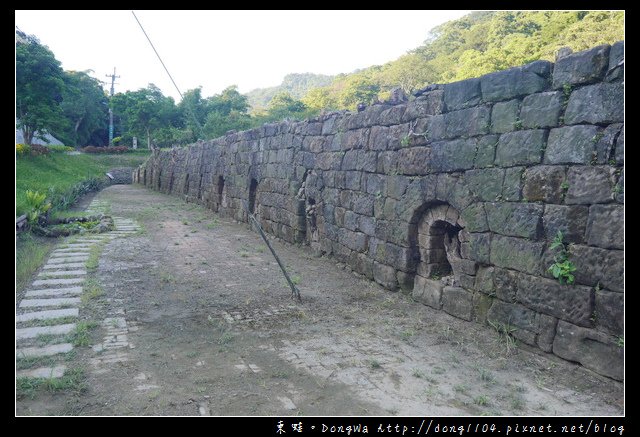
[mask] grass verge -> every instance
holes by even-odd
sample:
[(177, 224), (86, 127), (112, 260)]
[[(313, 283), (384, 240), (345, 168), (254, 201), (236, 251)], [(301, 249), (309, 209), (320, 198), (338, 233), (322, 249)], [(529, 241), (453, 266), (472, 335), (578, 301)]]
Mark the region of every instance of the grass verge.
[(55, 245), (56, 240), (44, 237), (38, 237), (26, 232), (19, 235), (16, 245), (16, 291), (20, 292), (29, 284), (31, 279)]

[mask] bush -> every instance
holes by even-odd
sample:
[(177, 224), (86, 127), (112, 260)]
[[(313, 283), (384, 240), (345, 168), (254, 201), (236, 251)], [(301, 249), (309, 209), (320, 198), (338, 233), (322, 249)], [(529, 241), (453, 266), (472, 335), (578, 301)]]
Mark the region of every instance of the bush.
[(83, 148), (82, 147), (82, 151), (86, 153), (124, 153), (128, 151), (128, 147), (124, 146), (108, 147), (103, 147), (87, 146)]
[(31, 156), (49, 155), (50, 151), (48, 147), (37, 144), (32, 144), (30, 147), (31, 151), (30, 152)]
[(19, 156), (23, 156), (29, 154), (31, 150), (30, 146), (27, 144), (21, 143), (17, 143), (16, 146), (16, 154)]
[(60, 153), (73, 151), (76, 150), (72, 147), (61, 145), (50, 145), (48, 147), (50, 151)]

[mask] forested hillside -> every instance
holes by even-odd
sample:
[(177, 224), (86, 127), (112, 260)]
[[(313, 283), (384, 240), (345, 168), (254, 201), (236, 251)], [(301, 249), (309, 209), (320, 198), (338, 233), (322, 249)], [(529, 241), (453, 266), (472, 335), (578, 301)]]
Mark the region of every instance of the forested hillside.
[(391, 88), (399, 86), (408, 93), (432, 83), (447, 83), (477, 76), (541, 59), (554, 60), (557, 49), (567, 46), (577, 52), (600, 44), (611, 43), (624, 39), (624, 12), (551, 11), (533, 12), (474, 12), (460, 19), (442, 24), (429, 33), (424, 44), (396, 60), (380, 66), (372, 66), (356, 73), (337, 76), (331, 85), (312, 90), (301, 100), (311, 109), (353, 109), (358, 102), (367, 103), (377, 98), (384, 99)]
[(103, 145), (105, 141), (108, 105), (114, 110), (116, 142), (130, 146), (134, 135), (144, 144), (165, 147), (220, 136), (231, 130), (242, 130), (285, 118), (302, 119), (316, 115), (324, 110), (354, 109), (358, 103), (369, 104), (377, 99), (385, 101), (392, 89), (399, 86), (408, 94), (429, 84), (457, 81), (541, 59), (554, 60), (557, 49), (567, 46), (576, 51), (624, 39), (624, 12), (588, 11), (504, 12), (474, 12), (460, 19), (444, 23), (425, 35), (425, 43), (392, 62), (333, 77), (308, 73), (287, 75), (281, 86), (255, 90), (246, 95), (240, 94), (233, 85), (213, 96), (203, 97), (200, 88), (185, 91), (183, 100), (177, 103), (152, 84), (145, 88), (116, 94), (109, 102), (99, 82), (84, 72), (63, 71), (53, 53), (35, 37), (24, 35), (16, 39), (16, 111), (26, 139), (35, 132), (51, 133), (70, 145)]
[(326, 86), (332, 83), (333, 76), (309, 73), (293, 73), (285, 76), (282, 83), (280, 85), (272, 87), (255, 89), (246, 94), (250, 106), (254, 109), (262, 109), (266, 108), (273, 97), (278, 93), (285, 92), (294, 98), (299, 99), (305, 96), (310, 89)]

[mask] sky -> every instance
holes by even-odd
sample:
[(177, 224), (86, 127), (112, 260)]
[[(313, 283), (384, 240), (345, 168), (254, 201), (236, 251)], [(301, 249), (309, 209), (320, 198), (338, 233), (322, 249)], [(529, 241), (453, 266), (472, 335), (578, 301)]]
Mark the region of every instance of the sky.
[[(286, 74), (307, 72), (333, 75), (384, 63), (395, 59), (423, 43), (430, 29), (444, 22), (461, 17), (470, 11), (153, 11), (143, 10), (135, 13), (181, 91), (203, 86), (203, 96), (211, 96), (232, 85), (237, 85), (240, 92), (245, 93), (254, 89), (279, 85)], [(15, 10), (15, 24), (23, 32), (34, 35), (51, 49), (65, 70), (93, 70), (92, 76), (108, 82), (115, 66), (117, 75), (115, 91), (137, 90), (152, 83), (179, 102), (179, 95), (135, 19), (131, 11), (25, 11)]]

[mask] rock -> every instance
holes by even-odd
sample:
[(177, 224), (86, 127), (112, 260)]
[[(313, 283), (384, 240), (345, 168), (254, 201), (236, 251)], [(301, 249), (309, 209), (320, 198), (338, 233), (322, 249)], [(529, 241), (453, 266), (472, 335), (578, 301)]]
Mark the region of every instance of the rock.
[(429, 279), (416, 274), (414, 282), (414, 288), (412, 294), (413, 299), (418, 301), (433, 308), (438, 309), (442, 309), (442, 293), (444, 286), (440, 280)]
[(587, 206), (577, 205), (567, 206), (546, 204), (543, 218), (544, 236), (548, 241), (552, 241), (560, 230), (566, 243), (585, 243), (585, 237), (586, 227), (589, 210)]
[(534, 310), (581, 326), (592, 327), (593, 302), (590, 287), (578, 285), (564, 285), (555, 280), (521, 274), (518, 278), (518, 287), (516, 297), (517, 301)]
[(469, 251), (470, 259), (479, 263), (490, 264), (491, 233), (471, 233), (470, 236), (469, 247)]
[(545, 92), (531, 95), (524, 98), (520, 112), (520, 118), (523, 128), (534, 128), (557, 127), (559, 123), (559, 119), (562, 108), (562, 98), (563, 96), (561, 92)]
[(485, 135), (477, 139), (476, 149), (477, 149), (474, 165), (475, 168), (483, 168), (493, 166), (494, 162), (496, 146), (498, 142), (498, 135)]
[(498, 235), (493, 235), (491, 242), (491, 252), (490, 257), (491, 263), (497, 266), (508, 268), (535, 275), (540, 273), (540, 264), (543, 247), (543, 243), (535, 242), (523, 239)]
[(596, 148), (597, 158), (595, 163), (600, 164), (608, 164), (613, 157), (613, 154), (615, 147), (616, 140), (619, 136), (623, 125), (619, 123), (608, 125), (603, 131), (598, 133), (596, 137), (600, 137), (596, 143)]
[(569, 55), (558, 59), (553, 70), (553, 89), (559, 89), (566, 85), (575, 85), (593, 83), (603, 78), (608, 68), (610, 45), (601, 45), (591, 49)]
[(498, 102), (493, 106), (491, 116), (491, 132), (496, 133), (504, 133), (516, 130), (516, 124), (518, 120), (518, 116), (520, 111), (520, 101), (516, 99), (506, 102)]
[(566, 176), (564, 167), (556, 166), (549, 166), (542, 165), (525, 169), (524, 179), (523, 196), (530, 202), (534, 202), (541, 201), (545, 203), (561, 203), (564, 195), (562, 184), (565, 180)]
[(603, 287), (613, 291), (620, 292), (624, 292), (624, 251), (618, 250), (610, 250), (580, 245), (570, 245), (570, 259), (576, 267), (574, 274), (576, 279), (576, 283), (583, 284), (595, 287), (599, 283)]
[(479, 106), (450, 112), (438, 117), (443, 117), (444, 129), (444, 134), (443, 138), (454, 138), (462, 136), (474, 136), (488, 133), (490, 122), (490, 108), (487, 106)]
[(480, 79), (476, 78), (461, 81), (443, 85), (445, 106), (447, 111), (451, 111), (477, 105), (481, 100)]
[(580, 166), (576, 167), (572, 167), (568, 170), (567, 177), (568, 188), (565, 200), (566, 204), (585, 204), (604, 203), (612, 201), (614, 196), (613, 187), (613, 169), (608, 166), (589, 166), (587, 167)]
[(499, 166), (530, 165), (533, 164), (540, 164), (544, 148), (546, 144), (547, 131), (538, 129), (539, 130), (528, 130), (505, 133), (501, 135), (497, 145), (495, 164)]
[(375, 281), (384, 287), (388, 289), (393, 290), (397, 288), (398, 286), (395, 269), (389, 266), (376, 262), (374, 262), (373, 267), (373, 276)]
[(504, 178), (504, 170), (497, 168), (486, 168), (488, 169), (476, 170), (470, 170), (465, 173), (465, 178), (470, 190), (482, 201), (493, 201), (501, 197), (502, 193), (502, 186)]
[(589, 209), (589, 217), (586, 232), (588, 245), (595, 246), (605, 249), (624, 249), (624, 206), (620, 205), (592, 205)]
[(620, 123), (624, 121), (624, 87), (623, 83), (602, 83), (584, 87), (572, 92), (565, 114), (564, 120), (566, 124), (571, 124), (586, 123), (597, 124)]
[(442, 296), (443, 310), (449, 314), (467, 321), (472, 321), (472, 294), (463, 288), (447, 286), (443, 288)]
[(505, 100), (538, 92), (544, 91), (548, 86), (552, 63), (545, 61), (537, 61), (526, 65), (488, 74), (480, 78), (483, 101), (498, 101)]
[(537, 335), (539, 330), (535, 312), (523, 306), (516, 304), (503, 302), (495, 299), (487, 314), (487, 321), (497, 328), (502, 330), (505, 329), (514, 337), (523, 342), (530, 345), (535, 345)]
[(521, 193), (523, 180), (522, 175), (525, 167), (512, 167), (505, 170), (505, 174), (502, 193), (502, 199), (506, 201), (518, 201), (522, 199)]
[(624, 77), (624, 41), (615, 42), (611, 47), (609, 55), (609, 65), (606, 77), (606, 80), (610, 82), (615, 81), (622, 80)]
[(465, 226), (465, 229), (469, 232), (484, 232), (489, 230), (484, 207), (484, 203), (474, 203), (462, 211), (461, 216)]
[(476, 143), (474, 139), (457, 139), (459, 140), (437, 142), (432, 144), (430, 155), (430, 171), (440, 172), (464, 170), (473, 168), (473, 165), (476, 152)]
[(492, 203), (490, 202), (485, 204), (489, 229), (496, 234), (533, 239), (538, 239), (542, 233), (542, 219), (543, 206), (538, 204), (526, 204), (507, 202), (498, 202)]
[(544, 159), (544, 164), (589, 164), (594, 156), (596, 136), (598, 129), (596, 126), (584, 126), (573, 126), (551, 129), (548, 139)]
[(595, 294), (595, 319), (597, 327), (602, 327), (612, 334), (620, 336), (624, 334), (624, 294), (613, 292), (606, 290), (598, 290)]
[(559, 321), (555, 338), (553, 344), (553, 353), (567, 360), (579, 362), (585, 367), (605, 376), (621, 381), (624, 376), (624, 349), (614, 343), (614, 339), (603, 333), (591, 329), (579, 327), (564, 321)]

